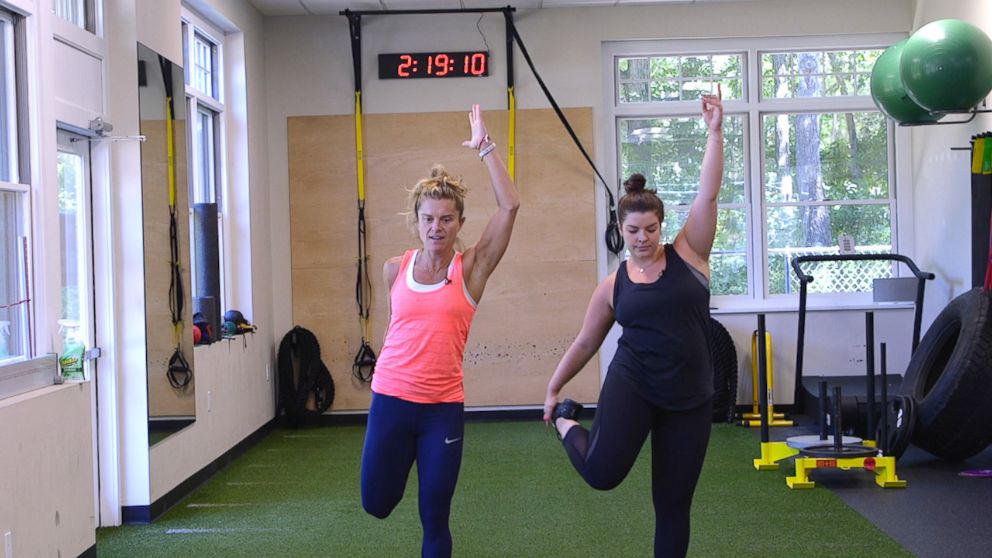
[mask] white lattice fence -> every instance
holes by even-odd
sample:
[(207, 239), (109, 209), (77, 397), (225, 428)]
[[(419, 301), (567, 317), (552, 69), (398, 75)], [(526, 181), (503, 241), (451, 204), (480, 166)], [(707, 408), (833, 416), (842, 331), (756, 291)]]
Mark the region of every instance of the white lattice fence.
[[(824, 262), (804, 262), (801, 269), (815, 279), (808, 286), (809, 293), (871, 292), (873, 279), (893, 277), (894, 263), (890, 261), (828, 261)], [(786, 278), (787, 283), (785, 292), (795, 292), (798, 288), (798, 280), (791, 268), (792, 259), (799, 256), (814, 255), (834, 255), (839, 253), (838, 247), (809, 247), (811, 248), (769, 250), (769, 258), (782, 259), (784, 265), (789, 266)], [(864, 246), (855, 250), (859, 254), (867, 254), (888, 253), (892, 248), (888, 246)]]

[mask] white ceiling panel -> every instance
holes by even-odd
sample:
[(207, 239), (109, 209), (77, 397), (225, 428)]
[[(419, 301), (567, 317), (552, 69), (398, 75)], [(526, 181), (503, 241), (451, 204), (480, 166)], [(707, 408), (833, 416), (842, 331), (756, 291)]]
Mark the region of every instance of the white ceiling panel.
[(616, 4), (616, 0), (543, 0), (542, 4), (542, 8), (580, 7), (578, 6), (612, 6)]
[(386, 10), (414, 10), (437, 9), (459, 9), (462, 7), (459, 0), (380, 0)]
[(542, 0), (536, 0), (504, 1), (496, 0), (462, 0), (463, 7), (467, 9), (492, 8), (502, 8), (508, 5), (519, 10), (536, 9), (541, 8)]
[(301, 3), (297, 0), (251, 0), (251, 2), (263, 15), (270, 16), (308, 15), (307, 11)]
[(695, 2), (698, 0), (617, 0), (617, 5), (628, 5), (626, 6), (635, 5), (660, 4), (690, 4)]
[(348, 9), (356, 11), (365, 10), (379, 10), (383, 8), (377, 0), (297, 0), (302, 3), (311, 14), (318, 15), (337, 15), (343, 10)]

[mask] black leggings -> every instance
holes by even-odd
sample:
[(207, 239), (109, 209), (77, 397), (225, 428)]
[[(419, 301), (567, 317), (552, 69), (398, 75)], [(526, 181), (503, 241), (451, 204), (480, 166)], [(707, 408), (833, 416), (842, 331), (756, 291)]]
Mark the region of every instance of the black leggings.
[(649, 432), (652, 436), (652, 497), (655, 510), (655, 557), (682, 557), (686, 555), (689, 542), (691, 501), (703, 462), (711, 430), (712, 400), (695, 408), (682, 411), (670, 411), (659, 408), (643, 398), (630, 380), (617, 373), (608, 373), (602, 389), (591, 431), (577, 425), (569, 430), (563, 441), (565, 449), (575, 468), (589, 485), (599, 490), (609, 490), (620, 484), (632, 467)]

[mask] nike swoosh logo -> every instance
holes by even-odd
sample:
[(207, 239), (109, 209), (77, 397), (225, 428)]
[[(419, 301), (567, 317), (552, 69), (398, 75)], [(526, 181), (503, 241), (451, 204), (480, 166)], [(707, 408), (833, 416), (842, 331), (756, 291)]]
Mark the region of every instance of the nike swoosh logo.
[(461, 438), (461, 437), (450, 439), (446, 437), (445, 436), (444, 443), (447, 445), (449, 445), (462, 439)]

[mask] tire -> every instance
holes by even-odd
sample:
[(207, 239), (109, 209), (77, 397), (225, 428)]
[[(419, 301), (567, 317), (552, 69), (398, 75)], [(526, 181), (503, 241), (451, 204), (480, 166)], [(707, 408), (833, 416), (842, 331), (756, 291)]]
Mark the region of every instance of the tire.
[(911, 442), (933, 454), (947, 460), (962, 460), (980, 452), (992, 442), (992, 320), (990, 314), (990, 294), (976, 288), (952, 300), (937, 317), (926, 333), (910, 360), (901, 388), (902, 394), (915, 398), (917, 421)]
[(732, 422), (736, 408), (737, 384), (737, 370), (738, 366), (736, 350), (730, 334), (722, 324), (710, 317), (709, 342), (715, 389), (713, 401), (713, 422)]

